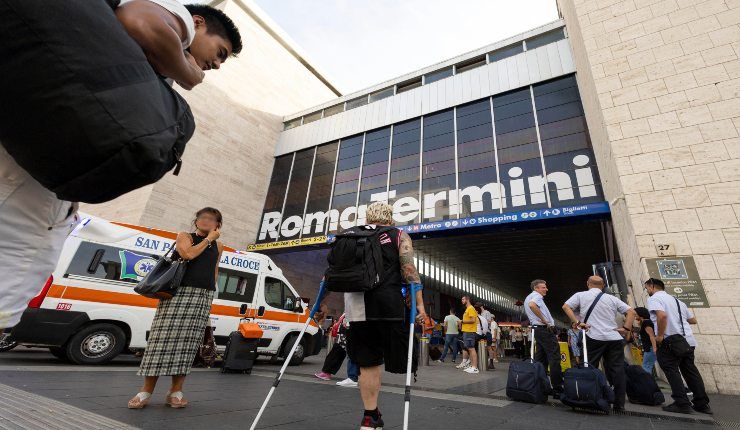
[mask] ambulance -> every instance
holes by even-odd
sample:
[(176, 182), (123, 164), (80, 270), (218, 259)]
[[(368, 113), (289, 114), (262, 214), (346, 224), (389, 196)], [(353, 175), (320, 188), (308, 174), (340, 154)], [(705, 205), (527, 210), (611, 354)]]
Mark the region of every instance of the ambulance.
[[(158, 301), (135, 294), (133, 288), (174, 244), (177, 233), (109, 221), (83, 214), (82, 220), (65, 242), (57, 267), (23, 313), (21, 321), (13, 329), (11, 337), (18, 344), (37, 347), (48, 347), (52, 354), (59, 358), (86, 365), (107, 363), (120, 354), (144, 350)], [(308, 317), (308, 300), (301, 298), (269, 256), (225, 247), (219, 265), (217, 292), (211, 310), (210, 320), (217, 346), (222, 351), (230, 333), (236, 330), (241, 319), (247, 318), (259, 324), (264, 333), (258, 347), (258, 354), (276, 359), (286, 357)], [(321, 347), (321, 332), (312, 321), (291, 361), (291, 365), (300, 364), (306, 356), (317, 354)]]

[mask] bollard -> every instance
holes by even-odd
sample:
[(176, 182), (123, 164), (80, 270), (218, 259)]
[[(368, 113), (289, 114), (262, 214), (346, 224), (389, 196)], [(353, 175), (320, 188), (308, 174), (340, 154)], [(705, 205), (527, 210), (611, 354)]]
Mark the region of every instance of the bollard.
[(429, 339), (423, 336), (419, 338), (420, 366), (429, 366)]
[(487, 367), (487, 358), (488, 360), (487, 351), (487, 345), (486, 340), (479, 340), (477, 347), (478, 363), (478, 367), (479, 371), (483, 372), (488, 370)]

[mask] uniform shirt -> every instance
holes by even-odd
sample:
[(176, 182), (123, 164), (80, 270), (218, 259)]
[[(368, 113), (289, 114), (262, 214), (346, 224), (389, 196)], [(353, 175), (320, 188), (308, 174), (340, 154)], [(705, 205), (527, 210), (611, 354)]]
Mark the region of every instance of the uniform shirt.
[(463, 322), (462, 325), (462, 332), (467, 333), (476, 333), (478, 324), (477, 319), (478, 315), (477, 312), (473, 306), (467, 306), (463, 316), (463, 320), (473, 320), (472, 324)]
[(675, 299), (664, 291), (657, 291), (647, 300), (647, 307), (650, 312), (651, 321), (654, 325), (655, 335), (658, 336), (658, 332), (657, 311), (664, 311), (667, 316), (667, 325), (664, 333), (661, 333), (666, 337), (675, 334), (682, 335), (681, 325), (682, 323), (685, 333), (685, 337), (689, 345), (695, 347), (697, 343), (690, 325), (687, 320), (694, 317), (693, 313), (684, 303), (679, 300), (678, 304), (681, 314), (679, 314), (679, 310)]
[[(623, 340), (622, 336), (617, 331), (616, 315), (626, 313), (630, 308), (627, 304), (615, 297), (609, 294), (604, 294), (599, 301), (594, 307), (587, 322), (590, 327), (586, 333), (588, 337), (595, 340), (604, 341)], [(579, 320), (583, 322), (586, 314), (595, 299), (603, 291), (597, 288), (591, 288), (586, 291), (579, 292), (575, 294), (565, 302), (579, 317)]]
[(445, 317), (444, 321), (444, 325), (446, 330), (446, 334), (456, 335), (459, 333), (458, 324), (460, 320), (456, 315), (449, 314)]
[[(547, 306), (545, 305), (543, 297), (538, 291), (532, 291), (526, 298), (524, 302), (524, 309), (529, 320), (532, 325), (550, 325), (554, 324), (554, 321)], [(542, 321), (529, 307), (529, 302), (534, 302), (538, 306), (540, 311), (546, 319), (546, 321)]]
[(495, 320), (492, 320), (490, 324), (491, 334), (492, 332), (492, 336), (495, 340), (500, 338), (500, 330), (498, 325)]
[[(192, 16), (184, 5), (179, 0), (147, 0), (162, 7), (180, 19), (184, 26), (186, 31), (185, 40), (181, 40), (183, 50), (188, 48), (192, 44), (195, 34), (194, 22)], [(134, 0), (121, 0), (119, 7), (129, 2)]]

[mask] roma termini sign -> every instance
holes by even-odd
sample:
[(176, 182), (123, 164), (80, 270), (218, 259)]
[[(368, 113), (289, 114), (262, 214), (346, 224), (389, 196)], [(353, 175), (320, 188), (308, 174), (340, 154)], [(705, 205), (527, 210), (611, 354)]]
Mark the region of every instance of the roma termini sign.
[[(435, 230), (453, 227), (451, 223), (456, 222), (455, 227), (461, 228), (481, 224), (491, 224), (500, 221), (509, 222), (537, 218), (575, 215), (571, 212), (560, 212), (567, 207), (578, 207), (602, 201), (602, 196), (591, 161), (592, 154), (587, 150), (568, 155), (569, 169), (548, 172), (546, 178), (541, 175), (523, 177), (523, 169), (515, 166), (501, 173), (502, 180), (507, 175), (508, 180), (425, 194), (420, 199), (414, 196), (408, 196), (396, 199), (396, 191), (391, 188), (388, 192), (381, 192), (371, 195), (371, 201), (391, 201), (394, 211), (393, 218), (400, 226), (421, 218), (420, 222), (404, 227), (418, 230), (421, 226)], [(258, 236), (258, 242), (270, 242), (274, 248), (301, 237), (323, 235), (328, 221), (328, 233), (336, 232), (365, 222), (367, 204), (345, 208), (341, 212), (335, 209), (290, 216), (284, 219), (279, 211), (265, 212)], [(449, 208), (450, 221), (435, 221), (429, 226), (429, 221), (439, 217), (438, 208), (439, 203)], [(551, 191), (551, 207), (548, 214), (539, 211), (547, 204), (546, 191), (549, 187)], [(464, 204), (467, 212), (475, 216), (462, 219), (456, 219), (463, 211)], [(290, 247), (302, 244), (291, 242)], [(286, 239), (279, 242), (274, 241), (279, 238)], [(577, 214), (584, 214), (579, 210)]]

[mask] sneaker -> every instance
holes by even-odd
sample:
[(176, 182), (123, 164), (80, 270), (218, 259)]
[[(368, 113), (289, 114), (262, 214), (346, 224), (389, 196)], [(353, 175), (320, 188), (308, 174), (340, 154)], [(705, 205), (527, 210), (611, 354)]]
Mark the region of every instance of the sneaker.
[(665, 406), (662, 407), (663, 410), (667, 412), (679, 413), (686, 414), (691, 414), (691, 409), (688, 405), (684, 406), (678, 405), (676, 403), (672, 403), (672, 404)]
[(469, 361), (467, 360), (463, 360), (460, 364), (456, 366), (457, 367), (455, 368), (462, 369), (468, 366), (469, 365)]
[(384, 425), (381, 414), (379, 414), (377, 421), (370, 416), (364, 415), (362, 420), (360, 430), (382, 430)]
[(692, 409), (697, 412), (706, 414), (711, 415), (713, 415), (713, 412), (709, 406), (710, 405), (706, 405), (699, 407), (695, 406), (692, 406)]
[(356, 387), (358, 386), (358, 382), (348, 378), (345, 379), (336, 383), (336, 385), (346, 387)]
[(319, 379), (324, 380), (326, 381), (331, 380), (332, 375), (324, 372), (318, 372), (314, 374), (315, 377)]
[(467, 373), (474, 374), (478, 374), (479, 372), (479, 370), (475, 367), (470, 366), (466, 368), (463, 370)]
[(444, 363), (444, 361), (440, 359), (436, 360), (433, 361), (436, 363)]

